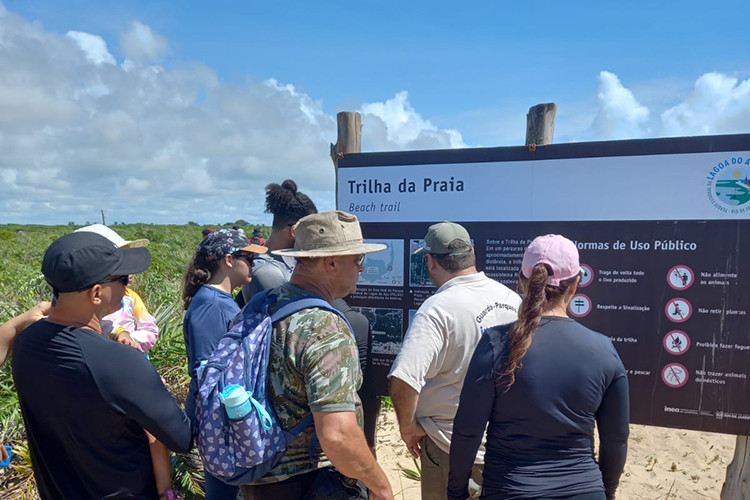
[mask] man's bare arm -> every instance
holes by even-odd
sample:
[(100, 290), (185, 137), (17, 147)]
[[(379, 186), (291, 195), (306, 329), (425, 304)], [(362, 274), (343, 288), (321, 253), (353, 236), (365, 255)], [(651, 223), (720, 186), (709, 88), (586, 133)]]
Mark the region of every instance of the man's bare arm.
[(314, 412), (315, 430), (321, 446), (324, 452), (339, 472), (348, 477), (362, 481), (370, 491), (370, 499), (375, 500), (393, 500), (393, 493), (389, 481), (371, 453), (362, 431), (358, 426), (355, 412), (343, 411), (345, 412)]
[(22, 314), (10, 319), (0, 327), (0, 367), (5, 363), (12, 349), (14, 341), (19, 334), (33, 323), (48, 316), (51, 305), (49, 302), (40, 302), (35, 306)]
[(419, 424), (416, 419), (416, 411), (419, 395), (417, 391), (404, 381), (392, 375), (389, 382), (389, 389), (393, 404), (397, 415), (401, 436), (412, 456), (417, 459), (421, 457), (421, 451), (420, 441), (426, 434), (423, 428)]

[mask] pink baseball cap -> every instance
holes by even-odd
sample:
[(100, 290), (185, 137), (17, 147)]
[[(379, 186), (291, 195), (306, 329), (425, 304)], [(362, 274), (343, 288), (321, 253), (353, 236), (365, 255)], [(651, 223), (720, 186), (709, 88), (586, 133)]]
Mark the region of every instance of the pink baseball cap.
[(579, 255), (576, 245), (570, 240), (556, 233), (536, 237), (525, 250), (521, 268), (523, 275), (528, 279), (531, 275), (533, 267), (540, 263), (548, 265), (552, 270), (552, 275), (548, 276), (547, 285), (559, 286), (561, 281), (573, 278), (583, 271), (579, 262)]

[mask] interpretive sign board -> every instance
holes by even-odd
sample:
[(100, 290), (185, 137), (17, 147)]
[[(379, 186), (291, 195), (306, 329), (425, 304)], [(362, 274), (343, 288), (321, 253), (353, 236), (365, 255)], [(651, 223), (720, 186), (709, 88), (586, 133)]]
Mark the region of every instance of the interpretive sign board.
[(577, 243), (586, 274), (568, 312), (585, 326), (610, 336), (629, 373), (631, 396), (631, 422), (744, 435), (750, 434), (750, 194), (750, 135), (724, 136), (549, 145), (531, 150), (525, 147), (353, 154), (340, 159), (337, 180), (338, 208), (358, 215), (366, 240), (386, 243), (388, 250), (367, 256), (356, 293), (349, 301), (367, 315), (373, 327), (373, 358), (381, 392), (386, 393), (386, 374), (399, 349), (412, 314), (435, 290), (424, 271), (422, 258), (410, 254), (419, 247), (429, 225), (446, 219), (464, 224), (473, 239), (479, 270), (515, 289), (524, 247), (536, 235), (559, 232)]

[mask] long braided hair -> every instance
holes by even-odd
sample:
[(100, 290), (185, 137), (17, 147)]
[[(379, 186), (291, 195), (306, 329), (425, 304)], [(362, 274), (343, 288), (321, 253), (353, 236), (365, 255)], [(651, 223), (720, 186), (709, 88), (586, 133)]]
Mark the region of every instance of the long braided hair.
[(509, 333), (510, 345), (506, 368), (497, 376), (497, 384), (508, 390), (515, 381), (515, 374), (522, 366), (522, 361), (532, 342), (533, 334), (540, 322), (543, 314), (557, 306), (571, 287), (577, 284), (577, 277), (561, 281), (559, 286), (547, 285), (547, 279), (553, 272), (548, 265), (540, 263), (532, 268), (531, 274), (527, 279), (523, 274), (519, 274), (519, 285), (525, 292), (519, 310), (517, 321)]

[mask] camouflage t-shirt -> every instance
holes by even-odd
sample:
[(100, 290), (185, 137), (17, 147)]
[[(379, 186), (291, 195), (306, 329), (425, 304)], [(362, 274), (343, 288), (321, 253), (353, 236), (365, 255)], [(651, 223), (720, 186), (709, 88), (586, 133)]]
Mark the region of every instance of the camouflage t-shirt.
[[(267, 393), (282, 427), (290, 429), (313, 412), (355, 411), (360, 427), (362, 423), (361, 404), (357, 393), (362, 381), (356, 344), (348, 324), (339, 315), (327, 310), (314, 308), (303, 310), (279, 321), (273, 325), (273, 332)], [(314, 429), (312, 425), (289, 445), (279, 464), (255, 484), (276, 482), (318, 468), (331, 466), (331, 462), (317, 445), (311, 463), (310, 456), (310, 443)], [(271, 292), (278, 297), (275, 307), (279, 307), (290, 300), (302, 297), (317, 297), (311, 293), (288, 283)]]

